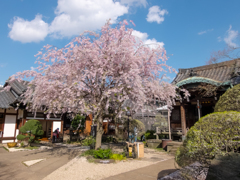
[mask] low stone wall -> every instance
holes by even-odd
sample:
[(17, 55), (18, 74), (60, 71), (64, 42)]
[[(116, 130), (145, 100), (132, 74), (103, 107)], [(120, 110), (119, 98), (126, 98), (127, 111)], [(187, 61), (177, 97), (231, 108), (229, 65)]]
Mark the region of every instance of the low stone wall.
[(163, 140), (157, 139), (151, 139), (147, 140), (147, 146), (151, 148), (161, 148), (162, 146), (161, 147), (162, 141)]

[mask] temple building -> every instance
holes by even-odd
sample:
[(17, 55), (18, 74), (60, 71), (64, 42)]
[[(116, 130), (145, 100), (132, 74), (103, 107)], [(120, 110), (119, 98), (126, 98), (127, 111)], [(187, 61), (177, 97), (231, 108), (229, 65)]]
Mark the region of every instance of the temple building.
[[(13, 142), (17, 141), (16, 136), (20, 133), (20, 129), (28, 120), (33, 119), (38, 120), (42, 125), (44, 133), (42, 137), (47, 140), (51, 138), (54, 130), (58, 127), (62, 136), (69, 134), (69, 130), (71, 122), (66, 113), (64, 114), (51, 115), (48, 117), (43, 111), (39, 110), (34, 114), (31, 112), (27, 111), (26, 106), (20, 104), (19, 108), (16, 108), (18, 103), (21, 102), (21, 96), (27, 88), (27, 82), (21, 81), (23, 82), (14, 81), (9, 84), (6, 82), (3, 87), (0, 87), (0, 143), (4, 143)], [(92, 115), (86, 116), (85, 127), (84, 133), (90, 134), (91, 130), (92, 119)], [(12, 88), (8, 91), (2, 88), (8, 85)]]
[(214, 112), (215, 105), (219, 98), (227, 89), (232, 87), (240, 82), (240, 59), (232, 60), (214, 64), (208, 65), (185, 69), (179, 69), (179, 71), (172, 83), (181, 88), (188, 90), (191, 95), (188, 99), (184, 99), (176, 102), (176, 104), (173, 108), (170, 119), (170, 125), (172, 133), (173, 139), (177, 139), (186, 136), (187, 130), (193, 126), (195, 122), (199, 121), (199, 118), (211, 113)]

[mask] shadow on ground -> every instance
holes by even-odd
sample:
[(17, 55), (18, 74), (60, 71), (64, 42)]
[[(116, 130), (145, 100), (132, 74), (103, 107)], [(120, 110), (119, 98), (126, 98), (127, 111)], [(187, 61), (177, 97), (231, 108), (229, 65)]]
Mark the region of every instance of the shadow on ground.
[[(68, 162), (75, 157), (81, 154), (82, 152), (78, 149), (69, 149), (66, 147), (54, 147), (51, 149), (39, 150), (25, 151), (9, 152), (2, 148), (0, 148), (0, 179), (10, 179), (33, 180), (38, 180), (42, 179), (60, 167)], [(25, 166), (22, 162), (31, 160), (35, 160), (37, 159), (46, 159), (46, 160), (39, 163), (33, 165), (29, 167)]]
[(75, 157), (80, 154), (79, 150), (75, 149), (77, 150), (68, 149), (67, 147), (54, 147), (53, 149), (49, 149), (38, 151), (37, 150), (33, 151), (28, 151), (30, 152), (24, 155), (26, 156), (30, 156), (39, 154), (43, 153), (41, 154), (46, 154), (46, 153), (50, 156), (56, 157), (67, 156), (69, 160), (74, 158)]
[[(4, 170), (1, 171), (2, 168), (0, 168), (0, 179), (6, 179), (4, 178), (10, 175), (12, 176), (16, 176), (18, 172), (16, 169), (9, 168), (9, 170), (7, 171), (2, 171)], [(4, 163), (5, 162), (0, 162), (0, 167), (5, 167), (8, 165)]]

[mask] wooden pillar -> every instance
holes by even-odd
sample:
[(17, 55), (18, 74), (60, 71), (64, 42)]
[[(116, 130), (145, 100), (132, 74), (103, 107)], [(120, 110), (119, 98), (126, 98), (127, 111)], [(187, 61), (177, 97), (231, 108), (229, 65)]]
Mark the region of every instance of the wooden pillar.
[(183, 137), (187, 136), (186, 135), (186, 119), (185, 112), (185, 108), (183, 104), (180, 105), (181, 119), (181, 124)]
[(51, 140), (53, 136), (53, 121), (51, 121), (51, 138), (50, 136)]
[(62, 116), (61, 123), (61, 132), (63, 136), (63, 132), (64, 122), (63, 118)]
[[(170, 120), (170, 113), (168, 108), (168, 120), (169, 134), (169, 140), (171, 140), (171, 133)], [(157, 136), (158, 136), (158, 135), (157, 134)]]

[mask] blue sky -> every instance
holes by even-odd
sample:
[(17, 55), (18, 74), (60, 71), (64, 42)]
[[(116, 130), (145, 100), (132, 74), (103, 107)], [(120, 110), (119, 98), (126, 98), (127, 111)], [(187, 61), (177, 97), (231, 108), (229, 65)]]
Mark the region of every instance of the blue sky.
[[(229, 1), (223, 0), (168, 0), (50, 0), (46, 1), (38, 0), (0, 0), (0, 85), (4, 83), (11, 75), (19, 71), (27, 70), (36, 67), (34, 55), (45, 45), (50, 44), (60, 48), (67, 44), (72, 38), (85, 30), (98, 30), (110, 17), (115, 23), (124, 19), (133, 20), (136, 25), (134, 28), (137, 36), (147, 43), (160, 43), (167, 51), (169, 58), (168, 64), (176, 69), (181, 68), (189, 68), (204, 65), (210, 57), (212, 51), (220, 50), (229, 45), (237, 47), (238, 33), (240, 29), (240, 0), (234, 0)], [(175, 74), (169, 76), (173, 78)]]

